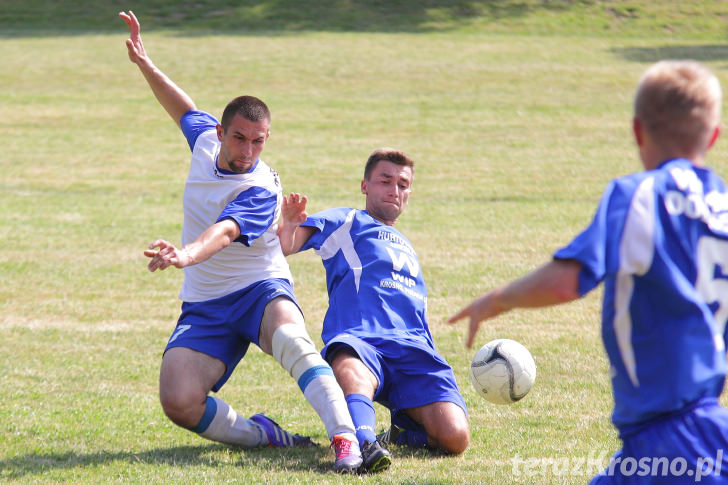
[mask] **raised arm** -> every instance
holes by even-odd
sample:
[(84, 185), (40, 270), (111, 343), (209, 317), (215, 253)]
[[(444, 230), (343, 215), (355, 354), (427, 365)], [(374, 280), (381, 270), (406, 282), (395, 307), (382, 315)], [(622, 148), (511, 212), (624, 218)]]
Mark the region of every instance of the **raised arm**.
[(578, 287), (578, 276), (581, 269), (580, 263), (572, 260), (554, 260), (521, 278), (491, 291), (474, 300), (470, 304), (448, 320), (450, 324), (464, 318), (469, 318), (469, 326), (467, 344), (468, 348), (472, 347), (475, 337), (483, 320), (489, 319), (516, 308), (529, 308), (549, 306), (571, 301), (579, 298)]
[(179, 127), (181, 118), (188, 110), (197, 109), (192, 99), (178, 86), (160, 70), (156, 67), (148, 56), (143, 45), (140, 33), (140, 25), (133, 12), (129, 10), (128, 14), (120, 11), (119, 15), (127, 24), (130, 31), (130, 38), (126, 40), (129, 59), (138, 66), (156, 98)]
[(300, 225), (308, 218), (305, 210), (307, 198), (296, 193), (291, 193), (288, 197), (284, 196), (282, 203), (281, 216), (277, 232), (284, 255), (288, 255), (298, 252), (300, 249), (311, 236), (316, 229)]
[(151, 259), (147, 268), (152, 272), (158, 269), (163, 270), (170, 266), (182, 268), (203, 262), (230, 244), (240, 236), (240, 229), (237, 223), (231, 219), (225, 219), (211, 226), (206, 230), (194, 241), (181, 248), (176, 247), (168, 241), (162, 240), (157, 240), (150, 244), (149, 248), (143, 254)]

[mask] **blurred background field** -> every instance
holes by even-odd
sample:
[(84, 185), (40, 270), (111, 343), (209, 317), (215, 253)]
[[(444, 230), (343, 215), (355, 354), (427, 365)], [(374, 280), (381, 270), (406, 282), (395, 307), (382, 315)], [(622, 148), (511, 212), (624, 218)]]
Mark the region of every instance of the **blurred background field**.
[(149, 0), (145, 1), (103, 0), (52, 1), (46, 0), (1, 0), (0, 5), (0, 28), (9, 33), (27, 34), (64, 33), (75, 31), (115, 32), (116, 28), (107, 22), (107, 13), (135, 8), (147, 14), (147, 28), (166, 28), (178, 30), (284, 33), (310, 31), (374, 33), (379, 32), (417, 32), (424, 33), (455, 31), (470, 33), (547, 34), (630, 37), (668, 36), (682, 38), (720, 39), (726, 35), (726, 0), (699, 0), (686, 2), (631, 0), (327, 0), (305, 3), (288, 0), (201, 0), (189, 1)]
[[(469, 384), (468, 367), (473, 352), (464, 348), (465, 325), (450, 328), (443, 321), (474, 296), (545, 261), (588, 223), (607, 181), (640, 168), (630, 134), (632, 92), (646, 66), (662, 58), (695, 58), (707, 64), (728, 86), (728, 2), (570, 1), (325, 1), (310, 5), (292, 1), (242, 2), (0, 1), (0, 340), (0, 422), (0, 481), (84, 483), (362, 482), (381, 483), (585, 483), (598, 469), (576, 466), (579, 459), (607, 459), (619, 445), (609, 421), (611, 401), (606, 362), (599, 338), (600, 290), (571, 305), (544, 310), (514, 312), (484, 325), (478, 344), (500, 337), (516, 339), (531, 349), (539, 369), (535, 387), (523, 401), (511, 406), (495, 406), (477, 397)], [(188, 146), (125, 54), (126, 26), (115, 14), (131, 8), (140, 19), (146, 48), (157, 65), (191, 95), (199, 107), (218, 116), (231, 97), (251, 93), (265, 100), (273, 112), (272, 134), (262, 157), (280, 172), (285, 190), (307, 193), (311, 212), (334, 206), (362, 207), (359, 184), (365, 159), (374, 148), (393, 145), (408, 152), (417, 162), (414, 192), (398, 227), (415, 244), (429, 287), (429, 322), (439, 350), (452, 363), (470, 410), (473, 444), (461, 458), (398, 449), (392, 469), (382, 475), (344, 478), (333, 475), (324, 430), (292, 382), (271, 358), (252, 348), (220, 395), (245, 415), (264, 411), (297, 432), (311, 434), (323, 447), (318, 451), (241, 450), (207, 442), (167, 422), (157, 401), (157, 378), (161, 352), (179, 313), (180, 270), (149, 274), (141, 249), (158, 236), (179, 242), (182, 220), (181, 197), (189, 156)], [(310, 333), (318, 338), (326, 301), (324, 273), (314, 253), (289, 258)], [(721, 138), (707, 161), (727, 176), (727, 143)], [(518, 457), (539, 464), (532, 475), (519, 474)], [(388, 427), (387, 414), (379, 407), (379, 429)]]

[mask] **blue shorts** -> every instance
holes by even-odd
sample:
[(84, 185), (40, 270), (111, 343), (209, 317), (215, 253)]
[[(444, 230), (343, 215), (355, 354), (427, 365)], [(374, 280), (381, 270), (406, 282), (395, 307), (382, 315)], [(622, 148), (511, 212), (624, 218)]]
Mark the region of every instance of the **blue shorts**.
[(390, 409), (392, 422), (408, 429), (412, 429), (412, 423), (403, 410), (442, 401), (455, 403), (467, 414), (466, 404), (460, 392), (452, 369), (444, 358), (426, 343), (413, 339), (398, 338), (360, 337), (347, 334), (340, 334), (329, 341), (321, 352), (330, 363), (336, 352), (343, 347), (347, 347), (354, 351), (376, 377), (379, 383), (374, 396), (375, 401)]
[(222, 387), (247, 351), (250, 343), (259, 344), (259, 333), (261, 322), (266, 305), (275, 298), (282, 296), (287, 297), (298, 306), (291, 283), (285, 279), (270, 279), (261, 281), (225, 296), (200, 302), (182, 302), (182, 310), (177, 325), (168, 342), (165, 351), (174, 347), (182, 347), (189, 348), (221, 360), (226, 365), (226, 372), (211, 389), (216, 392)]
[(719, 405), (717, 398), (703, 398), (680, 412), (651, 421), (633, 432), (622, 436), (623, 448), (612, 457), (608, 467), (591, 481), (591, 485), (620, 484), (728, 484), (728, 410)]

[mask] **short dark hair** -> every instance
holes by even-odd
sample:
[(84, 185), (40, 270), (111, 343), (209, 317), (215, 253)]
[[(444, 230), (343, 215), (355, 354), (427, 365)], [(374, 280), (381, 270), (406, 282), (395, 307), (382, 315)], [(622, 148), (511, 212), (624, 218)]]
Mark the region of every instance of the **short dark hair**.
[(385, 147), (374, 150), (369, 157), (366, 163), (364, 173), (364, 179), (368, 180), (377, 164), (381, 161), (387, 161), (399, 165), (410, 167), (414, 175), (414, 161), (406, 154), (400, 150)]
[(256, 122), (266, 120), (270, 122), (271, 116), (269, 109), (263, 101), (253, 96), (240, 96), (230, 101), (224, 110), (222, 117), (221, 124), (225, 131), (230, 124), (235, 115), (239, 115), (250, 121)]

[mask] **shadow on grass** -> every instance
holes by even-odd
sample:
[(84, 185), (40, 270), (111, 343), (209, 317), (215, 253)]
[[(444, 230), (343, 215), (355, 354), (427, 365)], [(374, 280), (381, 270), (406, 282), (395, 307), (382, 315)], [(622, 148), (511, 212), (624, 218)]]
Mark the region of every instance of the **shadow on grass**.
[(262, 448), (246, 449), (214, 445), (188, 446), (155, 449), (141, 452), (114, 451), (80, 454), (72, 452), (39, 454), (27, 454), (8, 459), (0, 460), (0, 481), (15, 480), (30, 476), (39, 475), (54, 470), (67, 470), (78, 468), (95, 467), (115, 462), (125, 462), (132, 464), (170, 465), (174, 467), (217, 466), (214, 453), (230, 450), (237, 456), (237, 460), (233, 462), (233, 466), (251, 465), (274, 470), (297, 470), (324, 473), (332, 473), (333, 453), (326, 447), (299, 449), (286, 449)]
[(660, 46), (641, 48), (634, 47), (626, 48), (614, 48), (610, 51), (620, 57), (629, 61), (650, 63), (665, 59), (689, 59), (706, 62), (709, 61), (723, 61), (728, 60), (728, 44), (722, 45), (717, 44), (713, 45), (694, 45), (672, 46)]
[(323, 0), (315, 2), (301, 2), (294, 0), (203, 0), (175, 2), (168, 0), (148, 0), (144, 2), (120, 2), (112, 0), (82, 0), (49, 2), (45, 0), (25, 0), (21, 2), (6, 2), (0, 12), (0, 37), (48, 36), (119, 32), (125, 27), (117, 17), (118, 11), (132, 9), (137, 14), (145, 31), (156, 29), (195, 31), (207, 33), (236, 34), (264, 33), (271, 35), (311, 31), (350, 32), (422, 32), (445, 31), (469, 25), (475, 18), (487, 18), (493, 20), (522, 17), (535, 10), (565, 11), (579, 6), (580, 0), (485, 0), (477, 2), (470, 0)]
[[(27, 454), (11, 458), (0, 460), (0, 481), (18, 480), (58, 470), (67, 470), (101, 466), (116, 462), (123, 462), (133, 464), (167, 465), (176, 469), (196, 466), (217, 467), (215, 453), (231, 453), (238, 458), (231, 463), (227, 458), (224, 463), (234, 466), (252, 466), (279, 471), (305, 471), (324, 474), (333, 473), (333, 452), (324, 446), (302, 449), (253, 448), (249, 449), (239, 448), (216, 444), (195, 446), (183, 446), (153, 449), (141, 452), (110, 451), (82, 454), (72, 452), (39, 454)], [(395, 446), (390, 449), (394, 457), (427, 460), (436, 457), (446, 457), (451, 456), (437, 450), (425, 449), (417, 449)]]

